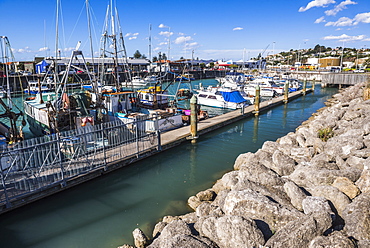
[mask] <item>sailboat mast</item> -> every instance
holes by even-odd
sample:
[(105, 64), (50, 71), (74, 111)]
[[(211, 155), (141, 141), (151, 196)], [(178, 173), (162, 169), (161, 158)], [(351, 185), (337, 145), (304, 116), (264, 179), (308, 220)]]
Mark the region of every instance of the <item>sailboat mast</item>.
[(60, 0), (57, 0), (56, 13), (56, 24), (55, 31), (56, 29), (55, 38), (55, 51), (54, 68), (54, 80), (55, 88), (56, 92), (58, 92), (58, 88), (57, 84), (58, 78), (57, 72), (58, 74), (58, 42), (59, 36), (58, 38), (59, 28), (59, 12)]
[(9, 72), (9, 67), (8, 69), (9, 63), (9, 59), (7, 51), (7, 47), (11, 46), (10, 45), (7, 37), (5, 36), (1, 36), (2, 40), (2, 55), (5, 68), (6, 81), (7, 85), (7, 90), (8, 106), (9, 109), (12, 109), (12, 104), (10, 92)]
[(113, 55), (114, 63), (114, 69), (115, 81), (115, 85), (117, 89), (119, 88), (119, 84), (118, 67), (118, 54), (117, 49), (118, 51), (117, 44), (116, 30), (115, 23), (115, 17), (113, 11), (113, 9), (112, 0), (111, 1), (111, 6), (110, 10), (111, 14), (111, 29), (113, 46), (114, 57)]
[(152, 61), (152, 50), (151, 45), (152, 47), (151, 42), (151, 34), (152, 26), (153, 25), (149, 24), (149, 39), (148, 37), (149, 43), (149, 49), (148, 54), (149, 52), (149, 59), (151, 63)]

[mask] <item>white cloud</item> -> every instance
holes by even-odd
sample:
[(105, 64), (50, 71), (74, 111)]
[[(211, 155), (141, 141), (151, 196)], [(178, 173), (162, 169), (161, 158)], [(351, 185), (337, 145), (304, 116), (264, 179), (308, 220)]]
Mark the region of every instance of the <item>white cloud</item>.
[(317, 19), (316, 19), (314, 23), (321, 23), (326, 22), (324, 18), (324, 17), (325, 16), (321, 17)]
[(132, 35), (131, 33), (126, 33), (124, 37), (128, 37)]
[(162, 28), (169, 28), (169, 27), (163, 24), (161, 24), (157, 27)]
[(157, 51), (161, 50), (161, 48), (159, 47), (157, 47), (152, 50)]
[(338, 21), (332, 22), (328, 22), (324, 25), (327, 26), (354, 26), (359, 24), (360, 23), (370, 23), (370, 12), (366, 12), (368, 13), (361, 13), (356, 15), (353, 19), (346, 17), (342, 17), (337, 20)]
[(345, 9), (347, 9), (346, 5), (353, 5), (358, 3), (356, 2), (354, 2), (350, 0), (346, 0), (342, 2), (334, 7), (334, 9), (329, 10), (325, 11), (325, 14), (329, 16), (334, 16), (339, 12)]
[(39, 52), (46, 51), (50, 50), (49, 47), (43, 47), (38, 50)]
[(342, 42), (357, 41), (366, 41), (368, 38), (367, 39), (365, 35), (350, 36), (345, 34), (343, 34), (339, 36), (329, 36), (323, 37), (323, 40), (337, 40)]
[(63, 50), (64, 52), (73, 51), (77, 48), (75, 47), (70, 47), (68, 48), (64, 48)]
[(169, 37), (173, 35), (173, 32), (166, 31), (162, 31), (158, 34), (164, 36)]
[(232, 29), (234, 30), (232, 31), (243, 30), (243, 28), (241, 27), (237, 27)]
[(191, 43), (187, 43), (185, 47), (185, 50), (188, 50), (193, 49), (197, 47), (198, 47), (199, 44), (197, 42), (193, 42)]
[(193, 39), (189, 36), (181, 36), (177, 38), (176, 38), (174, 42), (176, 44), (181, 44), (188, 41), (192, 40)]
[(161, 45), (159, 46), (166, 45), (168, 44), (168, 42), (162, 42), (158, 44)]
[(366, 23), (370, 23), (370, 12), (366, 12), (368, 13), (363, 13), (357, 14), (353, 20), (354, 21), (354, 25), (356, 25), (361, 22)]
[(138, 33), (134, 33), (133, 36), (138, 36), (140, 34)]
[(138, 38), (135, 36), (131, 37), (129, 37), (129, 40), (133, 40)]
[(303, 12), (308, 10), (314, 7), (327, 7), (328, 4), (333, 4), (336, 2), (333, 0), (314, 0), (310, 2), (309, 2), (306, 7), (301, 7), (299, 10), (299, 12)]
[(353, 24), (353, 20), (347, 17), (342, 17), (337, 20), (338, 21), (332, 22), (328, 22), (324, 25), (327, 26), (352, 26)]

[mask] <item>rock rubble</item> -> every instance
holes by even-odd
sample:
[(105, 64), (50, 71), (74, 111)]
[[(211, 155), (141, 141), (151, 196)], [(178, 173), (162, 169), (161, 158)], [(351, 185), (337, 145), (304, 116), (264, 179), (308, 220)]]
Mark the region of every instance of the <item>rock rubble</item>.
[(189, 198), (188, 203), (194, 212), (181, 216), (167, 216), (155, 226), (152, 240), (148, 241), (143, 233), (139, 230), (134, 231), (136, 247), (160, 248), (195, 247), (213, 248), (254, 247), (258, 248), (291, 247), (306, 247), (310, 248), (329, 247), (359, 248), (370, 247), (370, 100), (364, 100), (364, 90), (367, 84), (363, 83), (348, 88), (333, 96), (326, 105), (305, 122), (294, 132), (290, 133), (274, 142), (268, 141), (255, 153), (241, 154), (235, 161), (234, 170), (226, 174), (210, 188)]

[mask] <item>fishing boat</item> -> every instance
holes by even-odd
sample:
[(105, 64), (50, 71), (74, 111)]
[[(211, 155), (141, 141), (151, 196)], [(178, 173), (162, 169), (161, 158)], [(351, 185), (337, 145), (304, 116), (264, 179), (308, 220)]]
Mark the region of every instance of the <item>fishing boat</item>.
[(144, 80), (146, 83), (146, 85), (153, 86), (158, 83), (159, 80), (157, 76), (155, 75), (152, 75), (145, 77)]
[[(103, 118), (101, 115), (97, 116), (92, 110), (100, 109), (100, 106), (96, 105), (97, 99), (95, 95), (94, 102), (90, 93), (85, 91), (71, 91), (67, 86), (68, 75), (64, 74), (58, 85), (58, 87), (55, 91), (43, 93), (42, 91), (38, 93), (34, 99), (24, 101), (24, 109), (29, 125), (30, 131), (36, 136), (51, 134), (74, 129), (88, 125), (94, 125), (95, 122), (101, 122)], [(74, 59), (78, 59), (79, 56), (82, 56), (82, 60), (87, 69), (86, 61), (83, 56), (82, 51), (78, 50), (79, 44), (74, 51), (72, 51), (71, 57), (67, 66), (69, 70)]]
[(131, 83), (133, 87), (137, 88), (141, 87), (145, 87), (147, 85), (147, 81), (146, 81), (142, 78), (139, 76), (136, 76), (132, 77)]
[(51, 89), (52, 80), (49, 77), (46, 82), (32, 81), (28, 81), (27, 87), (24, 91), (24, 93), (29, 94), (38, 94), (40, 91), (44, 93), (47, 92), (49, 92)]

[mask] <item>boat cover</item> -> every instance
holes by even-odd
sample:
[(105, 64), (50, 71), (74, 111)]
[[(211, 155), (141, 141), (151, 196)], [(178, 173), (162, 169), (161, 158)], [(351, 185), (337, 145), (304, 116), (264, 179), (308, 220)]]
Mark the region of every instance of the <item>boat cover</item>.
[(246, 102), (247, 100), (243, 98), (239, 91), (235, 91), (231, 92), (222, 92), (222, 95), (225, 101), (230, 102), (239, 103)]

